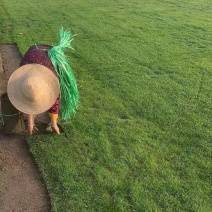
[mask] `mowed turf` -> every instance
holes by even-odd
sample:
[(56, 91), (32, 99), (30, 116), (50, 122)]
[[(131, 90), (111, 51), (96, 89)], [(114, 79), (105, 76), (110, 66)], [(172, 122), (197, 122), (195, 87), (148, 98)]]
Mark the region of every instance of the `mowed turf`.
[(65, 122), (59, 121), (65, 132), (60, 136), (54, 135), (43, 135), (28, 137), (27, 141), (45, 180), (52, 202), (52, 210), (57, 212), (84, 211), (199, 211), (207, 212), (212, 211), (212, 165), (211, 161), (212, 145), (212, 87), (212, 5), (210, 0), (191, 0), (187, 1), (179, 0), (147, 0), (121, 1), (109, 0), (105, 1), (89, 0), (68, 1), (14, 0), (2, 0), (0, 4), (1, 10), (1, 17), (0, 44), (17, 42), (22, 54), (32, 45), (41, 43), (56, 44), (60, 27), (71, 30), (72, 34), (76, 34), (73, 44), (74, 50), (68, 50), (67, 53), (74, 71), (81, 97), (79, 108), (69, 121)]

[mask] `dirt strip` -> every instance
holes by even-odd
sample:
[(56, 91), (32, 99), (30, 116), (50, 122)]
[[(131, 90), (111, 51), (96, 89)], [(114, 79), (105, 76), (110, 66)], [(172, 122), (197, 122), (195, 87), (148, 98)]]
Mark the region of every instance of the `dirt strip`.
[[(45, 212), (50, 211), (51, 207), (49, 197), (40, 173), (36, 164), (31, 154), (28, 149), (25, 139), (23, 135), (4, 135), (0, 127), (0, 212)], [(6, 91), (7, 80), (8, 80), (13, 71), (19, 67), (21, 56), (16, 45), (2, 45), (0, 48), (0, 95)]]

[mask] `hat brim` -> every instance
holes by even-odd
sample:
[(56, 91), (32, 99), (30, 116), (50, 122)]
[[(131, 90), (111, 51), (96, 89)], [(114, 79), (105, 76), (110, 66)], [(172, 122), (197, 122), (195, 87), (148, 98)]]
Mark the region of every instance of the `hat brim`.
[[(14, 72), (11, 76), (8, 82), (7, 88), (8, 96), (12, 104), (20, 111), (29, 114), (38, 114), (42, 113), (46, 111), (50, 108), (52, 107), (59, 95), (59, 83), (57, 78), (53, 72), (48, 68), (42, 65), (38, 64), (28, 64), (23, 66), (22, 66), (16, 70)], [(45, 81), (45, 86), (42, 90), (42, 95), (40, 99), (36, 101), (31, 101), (25, 97), (21, 91), (21, 87), (24, 80), (29, 77), (39, 77), (43, 80)]]

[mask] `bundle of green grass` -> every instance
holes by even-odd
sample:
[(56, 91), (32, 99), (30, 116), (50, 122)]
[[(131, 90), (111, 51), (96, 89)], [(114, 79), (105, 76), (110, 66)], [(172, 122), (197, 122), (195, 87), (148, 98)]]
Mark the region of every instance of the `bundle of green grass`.
[(67, 120), (76, 109), (78, 105), (79, 99), (79, 93), (77, 88), (77, 84), (75, 79), (74, 74), (69, 64), (69, 62), (64, 52), (66, 48), (72, 48), (71, 43), (73, 40), (73, 35), (72, 37), (69, 31), (64, 31), (62, 27), (60, 30), (59, 37), (59, 42), (57, 46), (52, 46), (54, 47), (49, 50), (48, 51), (48, 55), (55, 69), (59, 81), (60, 91), (60, 105), (59, 107), (62, 119)]

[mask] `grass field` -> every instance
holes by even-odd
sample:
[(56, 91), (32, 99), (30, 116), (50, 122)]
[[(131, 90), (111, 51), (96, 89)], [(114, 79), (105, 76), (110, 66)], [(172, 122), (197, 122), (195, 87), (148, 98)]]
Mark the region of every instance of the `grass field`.
[(0, 5), (1, 10), (0, 21), (0, 44), (17, 43), (22, 54), (32, 45), (40, 43), (57, 44), (57, 36), (61, 25), (76, 35), (73, 44), (74, 49), (67, 52), (72, 64), (81, 97), (79, 109), (70, 121), (60, 123), (65, 131), (61, 136), (53, 135), (34, 136), (27, 139), (31, 150), (40, 168), (51, 196), (52, 210), (56, 212), (83, 211), (106, 211), (110, 212), (123, 211), (190, 211), (207, 212), (212, 211), (212, 165), (211, 161), (212, 149), (212, 9), (211, 0), (152, 0), (148, 1), (144, 0), (106, 0), (51, 1), (31, 0), (1, 0)]

